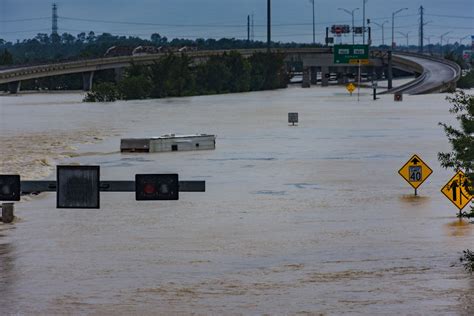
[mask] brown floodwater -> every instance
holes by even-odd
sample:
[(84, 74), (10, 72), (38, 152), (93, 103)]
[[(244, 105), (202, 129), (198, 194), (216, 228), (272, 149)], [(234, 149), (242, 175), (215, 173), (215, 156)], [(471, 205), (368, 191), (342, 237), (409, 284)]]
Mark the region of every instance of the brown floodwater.
[[(474, 248), (474, 225), (456, 219), (456, 209), (439, 191), (453, 173), (438, 166), (437, 153), (451, 148), (438, 121), (456, 124), (444, 95), (408, 96), (400, 104), (387, 95), (374, 102), (365, 90), (359, 103), (340, 87), (303, 89), (292, 87), (276, 91), (173, 99), (89, 104), (81, 103), (82, 93), (32, 94), (0, 97), (0, 173), (21, 173), (23, 179), (53, 178), (56, 164), (97, 164), (101, 166), (101, 178), (111, 180), (132, 180), (137, 173), (179, 173), (182, 180), (206, 180), (206, 193), (182, 193), (178, 202), (135, 202), (133, 193), (102, 193), (100, 210), (56, 210), (54, 192), (26, 198), (16, 205), (17, 221), (12, 225), (0, 225), (0, 276), (1, 314), (259, 314), (363, 314), (468, 315), (474, 313), (474, 278), (466, 273), (459, 261), (463, 249)], [(119, 138), (157, 136), (170, 133), (212, 133), (218, 136), (216, 151), (143, 154), (119, 154)], [(396, 172), (416, 152), (435, 171), (414, 197), (411, 188)], [(300, 124), (296, 128), (287, 125), (287, 112), (300, 112)]]

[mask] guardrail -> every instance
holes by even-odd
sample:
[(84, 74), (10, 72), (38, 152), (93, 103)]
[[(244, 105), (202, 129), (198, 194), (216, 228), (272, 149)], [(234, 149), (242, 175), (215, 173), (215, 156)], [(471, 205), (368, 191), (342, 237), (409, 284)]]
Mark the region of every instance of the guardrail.
[[(447, 65), (453, 69), (453, 76), (450, 80), (441, 82), (440, 84), (434, 87), (421, 91), (414, 93), (415, 94), (427, 94), (435, 92), (443, 92), (448, 90), (452, 88), (454, 84), (458, 81), (461, 75), (461, 70), (460, 66), (453, 62), (448, 60), (428, 55), (411, 53), (401, 52), (396, 52), (397, 55), (422, 58), (425, 59), (430, 60)], [(421, 75), (414, 80), (401, 86), (383, 92), (383, 94), (390, 93), (404, 92), (410, 89), (414, 88), (419, 85), (425, 80), (428, 72), (425, 68), (421, 74)], [(394, 63), (401, 62), (401, 58), (394, 56)], [(422, 65), (415, 63), (416, 62), (405, 60), (408, 62), (416, 64), (421, 68), (423, 68)]]
[[(155, 54), (131, 56), (106, 57), (86, 60), (70, 61), (57, 63), (38, 65), (10, 68), (0, 70), (0, 84), (31, 79), (35, 78), (74, 73), (88, 72), (92, 71), (117, 68), (135, 63), (142, 64), (150, 64), (167, 55), (169, 53), (160, 53)], [(185, 52), (186, 55), (193, 59), (206, 58), (236, 51), (243, 55), (245, 58), (257, 53), (267, 52), (267, 49), (248, 49), (230, 50), (213, 50)], [(286, 49), (274, 48), (272, 52), (288, 54), (306, 54), (331, 53), (331, 48), (294, 48)], [(182, 54), (177, 51), (176, 54)]]

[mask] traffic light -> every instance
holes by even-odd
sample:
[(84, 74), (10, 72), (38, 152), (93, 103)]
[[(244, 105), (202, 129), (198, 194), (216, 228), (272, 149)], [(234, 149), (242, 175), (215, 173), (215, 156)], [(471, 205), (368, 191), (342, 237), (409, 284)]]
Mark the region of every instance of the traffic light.
[(166, 200), (179, 200), (179, 178), (178, 174), (137, 174), (135, 178), (136, 194), (136, 200), (139, 201)]
[(0, 175), (0, 201), (20, 201), (21, 186), (20, 177), (19, 175)]

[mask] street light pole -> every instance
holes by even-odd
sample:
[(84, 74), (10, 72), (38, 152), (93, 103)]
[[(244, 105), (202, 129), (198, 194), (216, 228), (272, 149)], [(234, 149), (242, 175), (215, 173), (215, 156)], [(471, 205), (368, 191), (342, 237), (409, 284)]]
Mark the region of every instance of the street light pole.
[(468, 34), (467, 36), (463, 36), (465, 37), (460, 38), (459, 45), (461, 46), (462, 45), (462, 41), (470, 36)]
[(366, 2), (367, 4), (368, 0), (363, 0), (363, 43), (365, 46), (365, 31), (366, 15)]
[(407, 50), (408, 52), (409, 44), (409, 34), (410, 32), (405, 33), (399, 32), (398, 33), (404, 36), (405, 38), (406, 36), (407, 46)]
[(354, 12), (357, 10), (359, 10), (359, 8), (356, 8), (351, 11), (348, 10), (343, 8), (338, 8), (338, 10), (341, 10), (347, 13), (352, 16), (352, 42), (353, 46), (355, 44), (354, 27)]
[(440, 36), (440, 54), (442, 57), (443, 53), (443, 37), (452, 32), (450, 31), (449, 31), (445, 33)]
[(393, 51), (395, 47), (394, 46), (394, 30), (395, 26), (394, 25), (395, 15), (405, 10), (408, 10), (408, 8), (402, 8), (392, 13), (392, 37), (391, 50)]
[(384, 34), (384, 24), (390, 22), (386, 20), (387, 21), (385, 21), (381, 24), (375, 22), (371, 22), (380, 27), (381, 27), (382, 31), (382, 43), (383, 47), (385, 45)]

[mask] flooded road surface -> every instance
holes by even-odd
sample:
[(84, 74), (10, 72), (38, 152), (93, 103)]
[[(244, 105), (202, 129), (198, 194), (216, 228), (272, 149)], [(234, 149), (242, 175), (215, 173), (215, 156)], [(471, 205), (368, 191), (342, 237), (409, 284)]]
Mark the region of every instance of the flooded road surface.
[[(182, 180), (207, 180), (207, 193), (182, 193), (178, 202), (135, 202), (133, 193), (102, 193), (100, 210), (55, 210), (55, 193), (26, 198), (17, 206), (18, 221), (13, 225), (0, 226), (0, 289), (2, 314), (156, 314), (362, 314), (469, 315), (474, 313), (474, 279), (465, 272), (459, 262), (462, 250), (474, 247), (474, 225), (455, 219), (456, 210), (439, 191), (453, 173), (439, 168), (437, 153), (450, 148), (438, 121), (455, 123), (443, 95), (405, 96), (404, 102), (394, 103), (390, 95), (374, 102), (367, 93), (359, 104), (341, 88), (291, 88), (279, 91), (103, 104), (82, 104), (80, 94), (28, 95), (0, 98), (1, 172), (21, 172), (25, 178), (41, 178), (59, 163), (101, 164), (101, 179), (132, 180), (136, 173), (179, 173)], [(151, 154), (122, 154), (118, 153), (120, 137), (140, 137), (157, 136), (169, 133), (212, 133), (218, 135), (216, 151)], [(416, 152), (435, 171), (414, 197), (411, 188), (396, 172)], [(287, 125), (287, 112), (300, 112), (299, 127)], [(46, 164), (34, 162), (45, 158)]]

